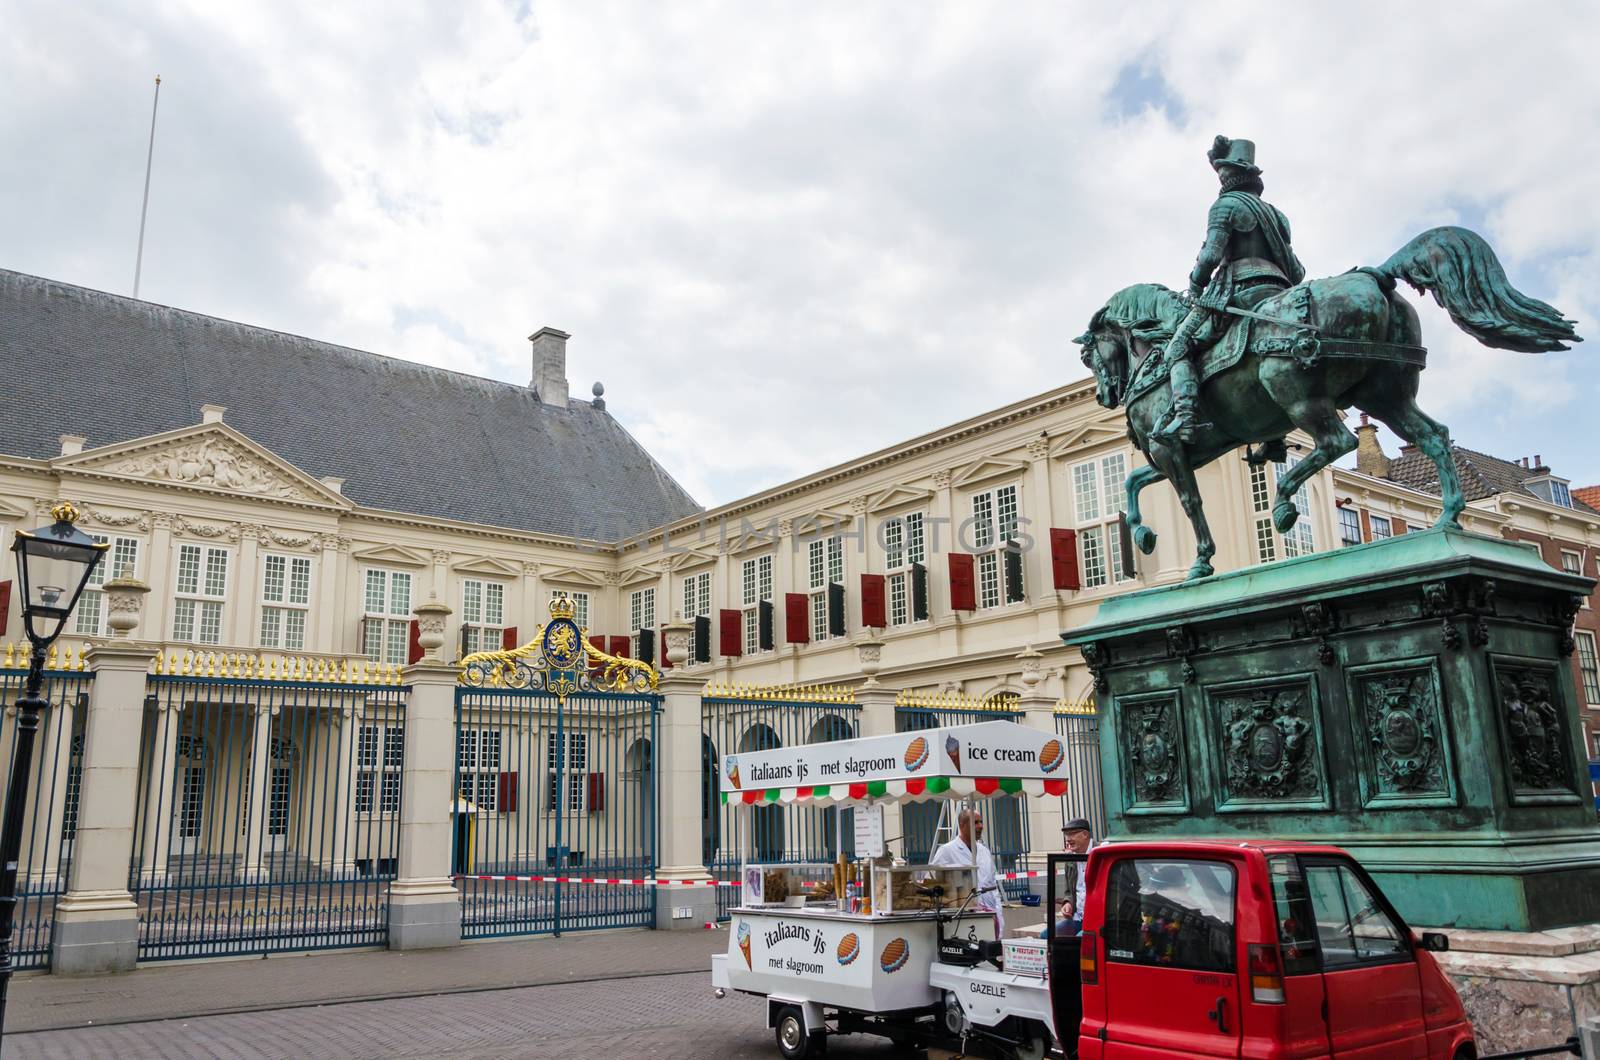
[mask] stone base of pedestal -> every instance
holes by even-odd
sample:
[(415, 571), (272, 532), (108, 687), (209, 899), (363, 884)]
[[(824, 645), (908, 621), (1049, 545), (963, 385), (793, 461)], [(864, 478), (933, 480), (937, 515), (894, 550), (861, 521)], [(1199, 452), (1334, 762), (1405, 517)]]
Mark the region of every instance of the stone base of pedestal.
[(51, 972), (58, 975), (98, 975), (132, 971), (137, 965), (138, 939), (137, 906), (127, 891), (112, 892), (81, 892), (69, 894), (58, 901), (55, 909), (51, 946)]
[(1600, 923), (1538, 932), (1510, 932), (1442, 929), (1450, 937), (1451, 951), (1434, 955), (1456, 986), (1475, 1030), (1480, 1053), (1495, 1053), (1557, 1044), (1578, 1031), (1578, 1025), (1600, 1013)]
[(461, 898), (447, 877), (439, 880), (417, 881), (397, 881), (391, 886), (388, 928), (388, 945), (391, 950), (404, 950), (442, 948), (459, 945), (461, 941)]
[[(717, 888), (709, 886), (680, 887), (655, 887), (655, 927), (659, 930), (674, 930), (703, 929), (707, 923), (715, 923), (717, 916)], [(657, 873), (663, 878), (696, 878), (671, 874), (665, 868)]]

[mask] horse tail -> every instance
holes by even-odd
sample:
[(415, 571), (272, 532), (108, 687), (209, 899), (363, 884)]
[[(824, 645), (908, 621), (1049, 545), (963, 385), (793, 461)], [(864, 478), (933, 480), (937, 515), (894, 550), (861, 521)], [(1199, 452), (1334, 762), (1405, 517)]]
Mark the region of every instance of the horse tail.
[(1542, 352), (1569, 349), (1566, 343), (1582, 341), (1574, 329), (1574, 323), (1549, 304), (1521, 293), (1509, 283), (1502, 265), (1486, 241), (1471, 230), (1454, 226), (1433, 228), (1418, 235), (1376, 269), (1362, 269), (1380, 277), (1404, 280), (1417, 290), (1430, 292), (1458, 326), (1487, 346), (1525, 352)]

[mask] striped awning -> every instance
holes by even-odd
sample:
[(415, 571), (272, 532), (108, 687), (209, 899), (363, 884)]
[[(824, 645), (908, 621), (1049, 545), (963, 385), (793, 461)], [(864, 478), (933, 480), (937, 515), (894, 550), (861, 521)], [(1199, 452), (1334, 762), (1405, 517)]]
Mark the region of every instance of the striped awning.
[(981, 797), (1005, 794), (1058, 797), (1066, 794), (1068, 783), (1066, 778), (975, 777), (963, 776), (930, 776), (838, 784), (724, 791), (720, 793), (722, 803), (756, 805), (763, 804), (873, 802), (915, 802), (938, 798)]

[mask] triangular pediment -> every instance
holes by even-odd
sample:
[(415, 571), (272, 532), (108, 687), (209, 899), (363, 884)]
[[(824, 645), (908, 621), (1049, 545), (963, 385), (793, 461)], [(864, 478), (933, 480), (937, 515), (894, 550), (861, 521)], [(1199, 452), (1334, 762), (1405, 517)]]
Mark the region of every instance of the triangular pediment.
[(521, 576), (521, 568), (516, 565), (490, 557), (469, 557), (452, 565), (452, 571), (461, 574), (477, 574), (503, 578), (515, 578)]
[(984, 458), (958, 472), (952, 479), (953, 485), (970, 486), (1008, 475), (1016, 475), (1026, 470), (1027, 466), (1021, 462), (990, 458)]
[(1052, 441), (1049, 456), (1056, 459), (1077, 457), (1085, 450), (1104, 444), (1126, 443), (1127, 437), (1126, 432), (1103, 423), (1089, 423), (1076, 426)]
[(929, 501), (933, 495), (931, 491), (923, 489), (916, 489), (897, 485), (872, 498), (868, 504), (868, 510), (875, 513)]
[(414, 567), (426, 567), (432, 564), (431, 556), (424, 552), (393, 545), (385, 545), (363, 550), (356, 550), (351, 553), (352, 559), (365, 563), (391, 566)]
[(658, 580), (662, 571), (658, 565), (647, 563), (630, 567), (620, 572), (618, 579), (619, 586), (629, 590), (642, 587), (648, 587), (648, 583), (652, 583)]
[(548, 569), (541, 568), (540, 577), (542, 581), (551, 583), (570, 582), (577, 582), (589, 585), (602, 586), (606, 584), (604, 576), (600, 572), (570, 567), (560, 567)]
[(32, 514), (29, 509), (0, 499), (0, 520), (18, 520), (28, 517)]
[(660, 555), (658, 561), (663, 570), (675, 571), (714, 562), (717, 558), (717, 552), (713, 546), (690, 546), (679, 543), (671, 546), (670, 550)]
[(348, 499), (262, 447), (224, 422), (204, 423), (53, 459), (50, 466), (58, 472), (108, 478), (139, 480), (173, 488), (252, 497), (288, 503), (349, 508), (354, 506)]

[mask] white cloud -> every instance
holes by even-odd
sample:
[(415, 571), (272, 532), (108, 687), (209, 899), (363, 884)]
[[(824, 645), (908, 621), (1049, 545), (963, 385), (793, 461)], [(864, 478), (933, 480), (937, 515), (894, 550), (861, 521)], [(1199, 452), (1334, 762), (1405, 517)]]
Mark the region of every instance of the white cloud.
[[(525, 336), (544, 323), (569, 329), (573, 394), (602, 378), (612, 410), (702, 502), (722, 501), (1083, 375), (1069, 340), (1109, 292), (1137, 280), (1183, 282), (1215, 187), (1203, 154), (1214, 132), (1256, 138), (1271, 198), (1292, 217), (1298, 251), (1315, 274), (1378, 262), (1427, 225), (1478, 217), (1518, 284), (1594, 327), (1600, 232), (1589, 186), (1600, 167), (1600, 73), (1591, 61), (1600, 16), (1588, 5), (1351, 4), (1317, 7), (1206, 6), (637, 4), (451, 4), (99, 5), (79, 10), (15, 0), (0, 48), (0, 139), (30, 147), (0, 159), (0, 223), (12, 237), (1, 265), (121, 291), (129, 284), (151, 73), (166, 75), (144, 293), (152, 299), (522, 383), (528, 376)], [(1476, 347), (1429, 309), (1423, 402), (1449, 420), (1459, 441), (1513, 455), (1537, 450), (1577, 480), (1600, 481), (1582, 415), (1599, 394), (1579, 350), (1540, 359)], [(1139, 86), (1173, 99), (1106, 99), (1125, 65), (1143, 65)]]

